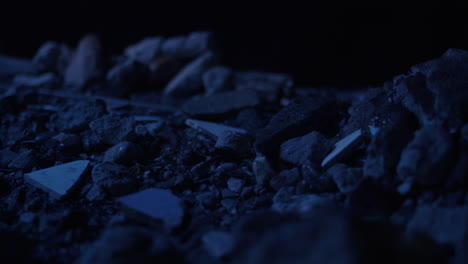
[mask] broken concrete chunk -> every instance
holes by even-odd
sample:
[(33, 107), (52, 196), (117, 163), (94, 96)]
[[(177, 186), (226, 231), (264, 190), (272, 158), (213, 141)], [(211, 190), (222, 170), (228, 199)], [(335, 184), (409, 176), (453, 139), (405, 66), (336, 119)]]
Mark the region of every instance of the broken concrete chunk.
[(61, 75), (65, 72), (66, 67), (67, 67), (72, 55), (72, 51), (65, 44), (61, 44), (53, 41), (47, 41), (40, 47), (33, 58), (32, 62), (36, 65), (38, 72), (53, 72), (57, 73)]
[(267, 183), (270, 179), (274, 177), (275, 173), (265, 156), (260, 153), (257, 153), (255, 160), (253, 162), (252, 169), (253, 171), (258, 185), (263, 185)]
[(179, 36), (173, 37), (166, 39), (162, 45), (161, 50), (163, 56), (168, 56), (183, 59), (190, 59), (198, 56), (206, 52), (211, 48), (213, 40), (213, 35), (209, 32), (193, 32), (187, 36)]
[(331, 167), (326, 172), (334, 181), (336, 185), (341, 192), (346, 194), (352, 192), (356, 190), (363, 178), (363, 173), (361, 168), (351, 168), (344, 164), (336, 164)]
[(80, 41), (76, 50), (65, 72), (64, 79), (65, 85), (70, 86), (74, 90), (79, 91), (87, 84), (92, 80), (96, 78), (100, 75), (101, 67), (101, 48), (100, 43), (96, 35), (90, 34), (83, 37)]
[(71, 162), (41, 170), (36, 171), (25, 175), (25, 180), (36, 187), (40, 188), (47, 192), (55, 198), (60, 198), (70, 194), (77, 185), (87, 169), (89, 164), (89, 160), (80, 160)]
[(282, 160), (299, 166), (303, 164), (307, 161), (311, 161), (318, 164), (324, 158), (326, 154), (330, 149), (331, 145), (327, 139), (322, 135), (314, 130), (313, 132), (301, 137), (291, 139), (281, 144), (280, 151), (280, 156)]
[(416, 132), (413, 139), (402, 152), (401, 158), (397, 168), (397, 172), (400, 179), (401, 180), (413, 179), (415, 184), (428, 186), (438, 184), (446, 179), (450, 166), (453, 162), (452, 158), (453, 152), (453, 141), (450, 134), (444, 128), (436, 126), (425, 126)]
[(268, 102), (274, 102), (278, 100), (281, 94), (285, 94), (290, 93), (290, 89), (292, 88), (293, 82), (291, 77), (287, 75), (283, 74), (270, 73), (258, 72), (244, 72), (235, 74), (235, 85), (237, 90), (253, 90), (258, 91), (261, 98)]
[(121, 96), (121, 97), (128, 96), (132, 92), (145, 85), (147, 80), (148, 75), (148, 71), (147, 67), (143, 64), (137, 61), (132, 60), (128, 60), (123, 63), (117, 65), (110, 69), (107, 75), (107, 82), (111, 90), (112, 95)]
[(123, 166), (108, 162), (104, 162), (97, 165), (93, 168), (91, 175), (93, 179), (94, 184), (104, 191), (106, 193), (112, 196), (119, 196), (128, 194), (133, 191), (137, 188), (137, 183), (135, 175), (130, 175), (130, 172)]
[(98, 100), (94, 101), (81, 101), (69, 106), (62, 111), (54, 114), (51, 118), (51, 125), (55, 127), (57, 130), (65, 132), (80, 132), (88, 128), (88, 126), (92, 121), (102, 117), (107, 113), (105, 103), (101, 101)]
[(160, 54), (161, 48), (163, 41), (163, 39), (159, 37), (153, 37), (149, 38), (146, 38), (135, 44), (129, 46), (125, 49), (124, 54), (129, 58), (137, 61), (144, 64), (148, 64), (155, 58)]
[(234, 248), (235, 244), (234, 237), (230, 233), (219, 231), (211, 231), (203, 235), (202, 240), (204, 247), (211, 256), (219, 258), (229, 254)]
[(222, 117), (224, 116), (246, 108), (258, 106), (260, 101), (256, 91), (246, 90), (244, 91), (232, 91), (219, 93), (208, 96), (205, 96), (188, 100), (183, 107), (184, 111), (191, 116), (195, 117), (204, 118)]
[(24, 152), (23, 152), (16, 156), (14, 160), (8, 165), (8, 168), (12, 169), (25, 170), (31, 170), (35, 165), (36, 167), (36, 152), (33, 150), (28, 150)]
[(325, 168), (330, 166), (338, 162), (345, 156), (350, 152), (362, 141), (364, 137), (362, 131), (359, 129), (346, 137), (342, 139), (335, 144), (335, 148), (331, 153), (327, 155), (323, 161), (322, 160), (321, 166)]
[(115, 145), (106, 151), (104, 155), (103, 162), (110, 162), (122, 164), (130, 164), (134, 161), (138, 161), (141, 156), (142, 151), (139, 146), (131, 142), (124, 141)]
[(300, 99), (292, 102), (281, 110), (271, 118), (267, 126), (257, 132), (255, 145), (257, 150), (265, 155), (268, 155), (269, 159), (273, 159), (279, 151), (280, 144), (289, 139), (303, 135), (311, 131), (317, 131), (324, 134), (331, 133), (335, 128), (334, 120), (338, 119), (335, 103), (331, 101), (321, 98), (312, 98), (310, 99)]
[(170, 229), (180, 226), (183, 220), (184, 212), (181, 199), (170, 192), (172, 191), (156, 188), (151, 188), (119, 198), (118, 201), (125, 205), (127, 207), (154, 219), (161, 221)]
[(36, 69), (35, 65), (28, 60), (2, 55), (0, 53), (0, 77), (7, 76), (11, 76), (17, 74), (21, 74), (34, 73)]
[(204, 73), (202, 78), (205, 90), (205, 94), (209, 95), (221, 92), (232, 90), (234, 88), (233, 81), (233, 73), (231, 69), (227, 67), (221, 66), (216, 66), (211, 68)]
[(202, 76), (205, 71), (215, 64), (216, 60), (216, 56), (211, 52), (207, 52), (186, 65), (167, 85), (163, 93), (166, 95), (177, 97), (189, 96), (201, 91), (202, 89)]
[(440, 243), (449, 243), (453, 245), (462, 241), (468, 234), (468, 206), (449, 208), (435, 207), (426, 205), (418, 207), (414, 215), (408, 224), (407, 229), (408, 232), (422, 232), (427, 234)]
[(131, 139), (135, 133), (134, 131), (135, 121), (132, 117), (121, 117), (120, 115), (113, 113), (104, 116), (90, 123), (89, 126), (93, 132), (94, 132), (101, 138), (104, 143), (109, 144), (116, 144), (125, 140)]

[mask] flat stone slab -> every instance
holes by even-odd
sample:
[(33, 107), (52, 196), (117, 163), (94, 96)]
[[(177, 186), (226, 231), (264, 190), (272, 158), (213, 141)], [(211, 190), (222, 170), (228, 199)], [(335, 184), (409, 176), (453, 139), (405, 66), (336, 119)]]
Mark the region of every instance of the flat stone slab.
[(119, 198), (118, 201), (128, 208), (157, 220), (161, 220), (167, 228), (175, 228), (181, 224), (183, 220), (184, 212), (181, 199), (173, 194), (171, 191), (157, 188), (151, 188)]
[(72, 162), (29, 173), (25, 175), (25, 180), (29, 183), (47, 192), (55, 198), (60, 198), (69, 194), (73, 189), (79, 181), (86, 171), (89, 165), (90, 161), (86, 160), (80, 160)]
[(249, 134), (246, 130), (223, 125), (211, 122), (204, 121), (192, 119), (187, 119), (185, 122), (188, 126), (193, 128), (197, 130), (201, 130), (206, 132), (218, 138), (222, 137), (224, 133), (228, 131), (228, 132), (242, 134)]
[(344, 138), (336, 143), (335, 145), (335, 149), (329, 154), (325, 157), (321, 164), (322, 167), (328, 167), (332, 165), (338, 161), (358, 144), (360, 143), (363, 138), (363, 134), (361, 129), (359, 129)]

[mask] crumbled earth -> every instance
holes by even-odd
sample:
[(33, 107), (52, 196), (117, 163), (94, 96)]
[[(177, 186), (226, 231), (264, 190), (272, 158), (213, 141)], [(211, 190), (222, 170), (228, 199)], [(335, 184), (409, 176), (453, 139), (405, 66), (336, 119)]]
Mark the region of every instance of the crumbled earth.
[(185, 36), (152, 36), (130, 45), (118, 57), (105, 58), (98, 36), (88, 34), (74, 47), (54, 42), (44, 43), (30, 60), (0, 55), (0, 258), (2, 263), (352, 263), (468, 263), (468, 74), (468, 51), (451, 49), (438, 58), (411, 68), (409, 72), (372, 89), (344, 92), (297, 88), (291, 76), (279, 73), (238, 71), (223, 64), (211, 32), (194, 32)]

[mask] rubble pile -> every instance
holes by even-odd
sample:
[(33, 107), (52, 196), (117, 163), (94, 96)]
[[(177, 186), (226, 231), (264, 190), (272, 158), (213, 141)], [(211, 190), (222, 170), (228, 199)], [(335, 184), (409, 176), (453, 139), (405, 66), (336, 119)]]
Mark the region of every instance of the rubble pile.
[(18, 263), (302, 263), (468, 263), (468, 249), (468, 51), (450, 49), (439, 58), (413, 67), (409, 71), (378, 87), (351, 93), (295, 88), (292, 76), (279, 73), (239, 71), (224, 65), (210, 32), (195, 32), (184, 36), (150, 37), (130, 45), (119, 55), (105, 59), (98, 36), (88, 34), (73, 48), (57, 42), (45, 42), (31, 61), (0, 55), (0, 258)]

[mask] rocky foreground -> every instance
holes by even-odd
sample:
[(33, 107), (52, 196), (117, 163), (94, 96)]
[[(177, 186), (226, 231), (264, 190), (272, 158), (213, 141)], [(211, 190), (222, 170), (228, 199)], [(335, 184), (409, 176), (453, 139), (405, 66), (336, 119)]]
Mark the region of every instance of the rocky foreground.
[(147, 38), (126, 48), (121, 55), (105, 58), (97, 36), (86, 35), (74, 49), (60, 43), (46, 42), (31, 61), (0, 55), (0, 261), (19, 263), (390, 263), (468, 263), (468, 51), (451, 49), (437, 59), (412, 67), (409, 72), (372, 89), (351, 92), (296, 87), (291, 76), (285, 74), (236, 71), (220, 64), (220, 54), (209, 32), (195, 32), (185, 36)]

